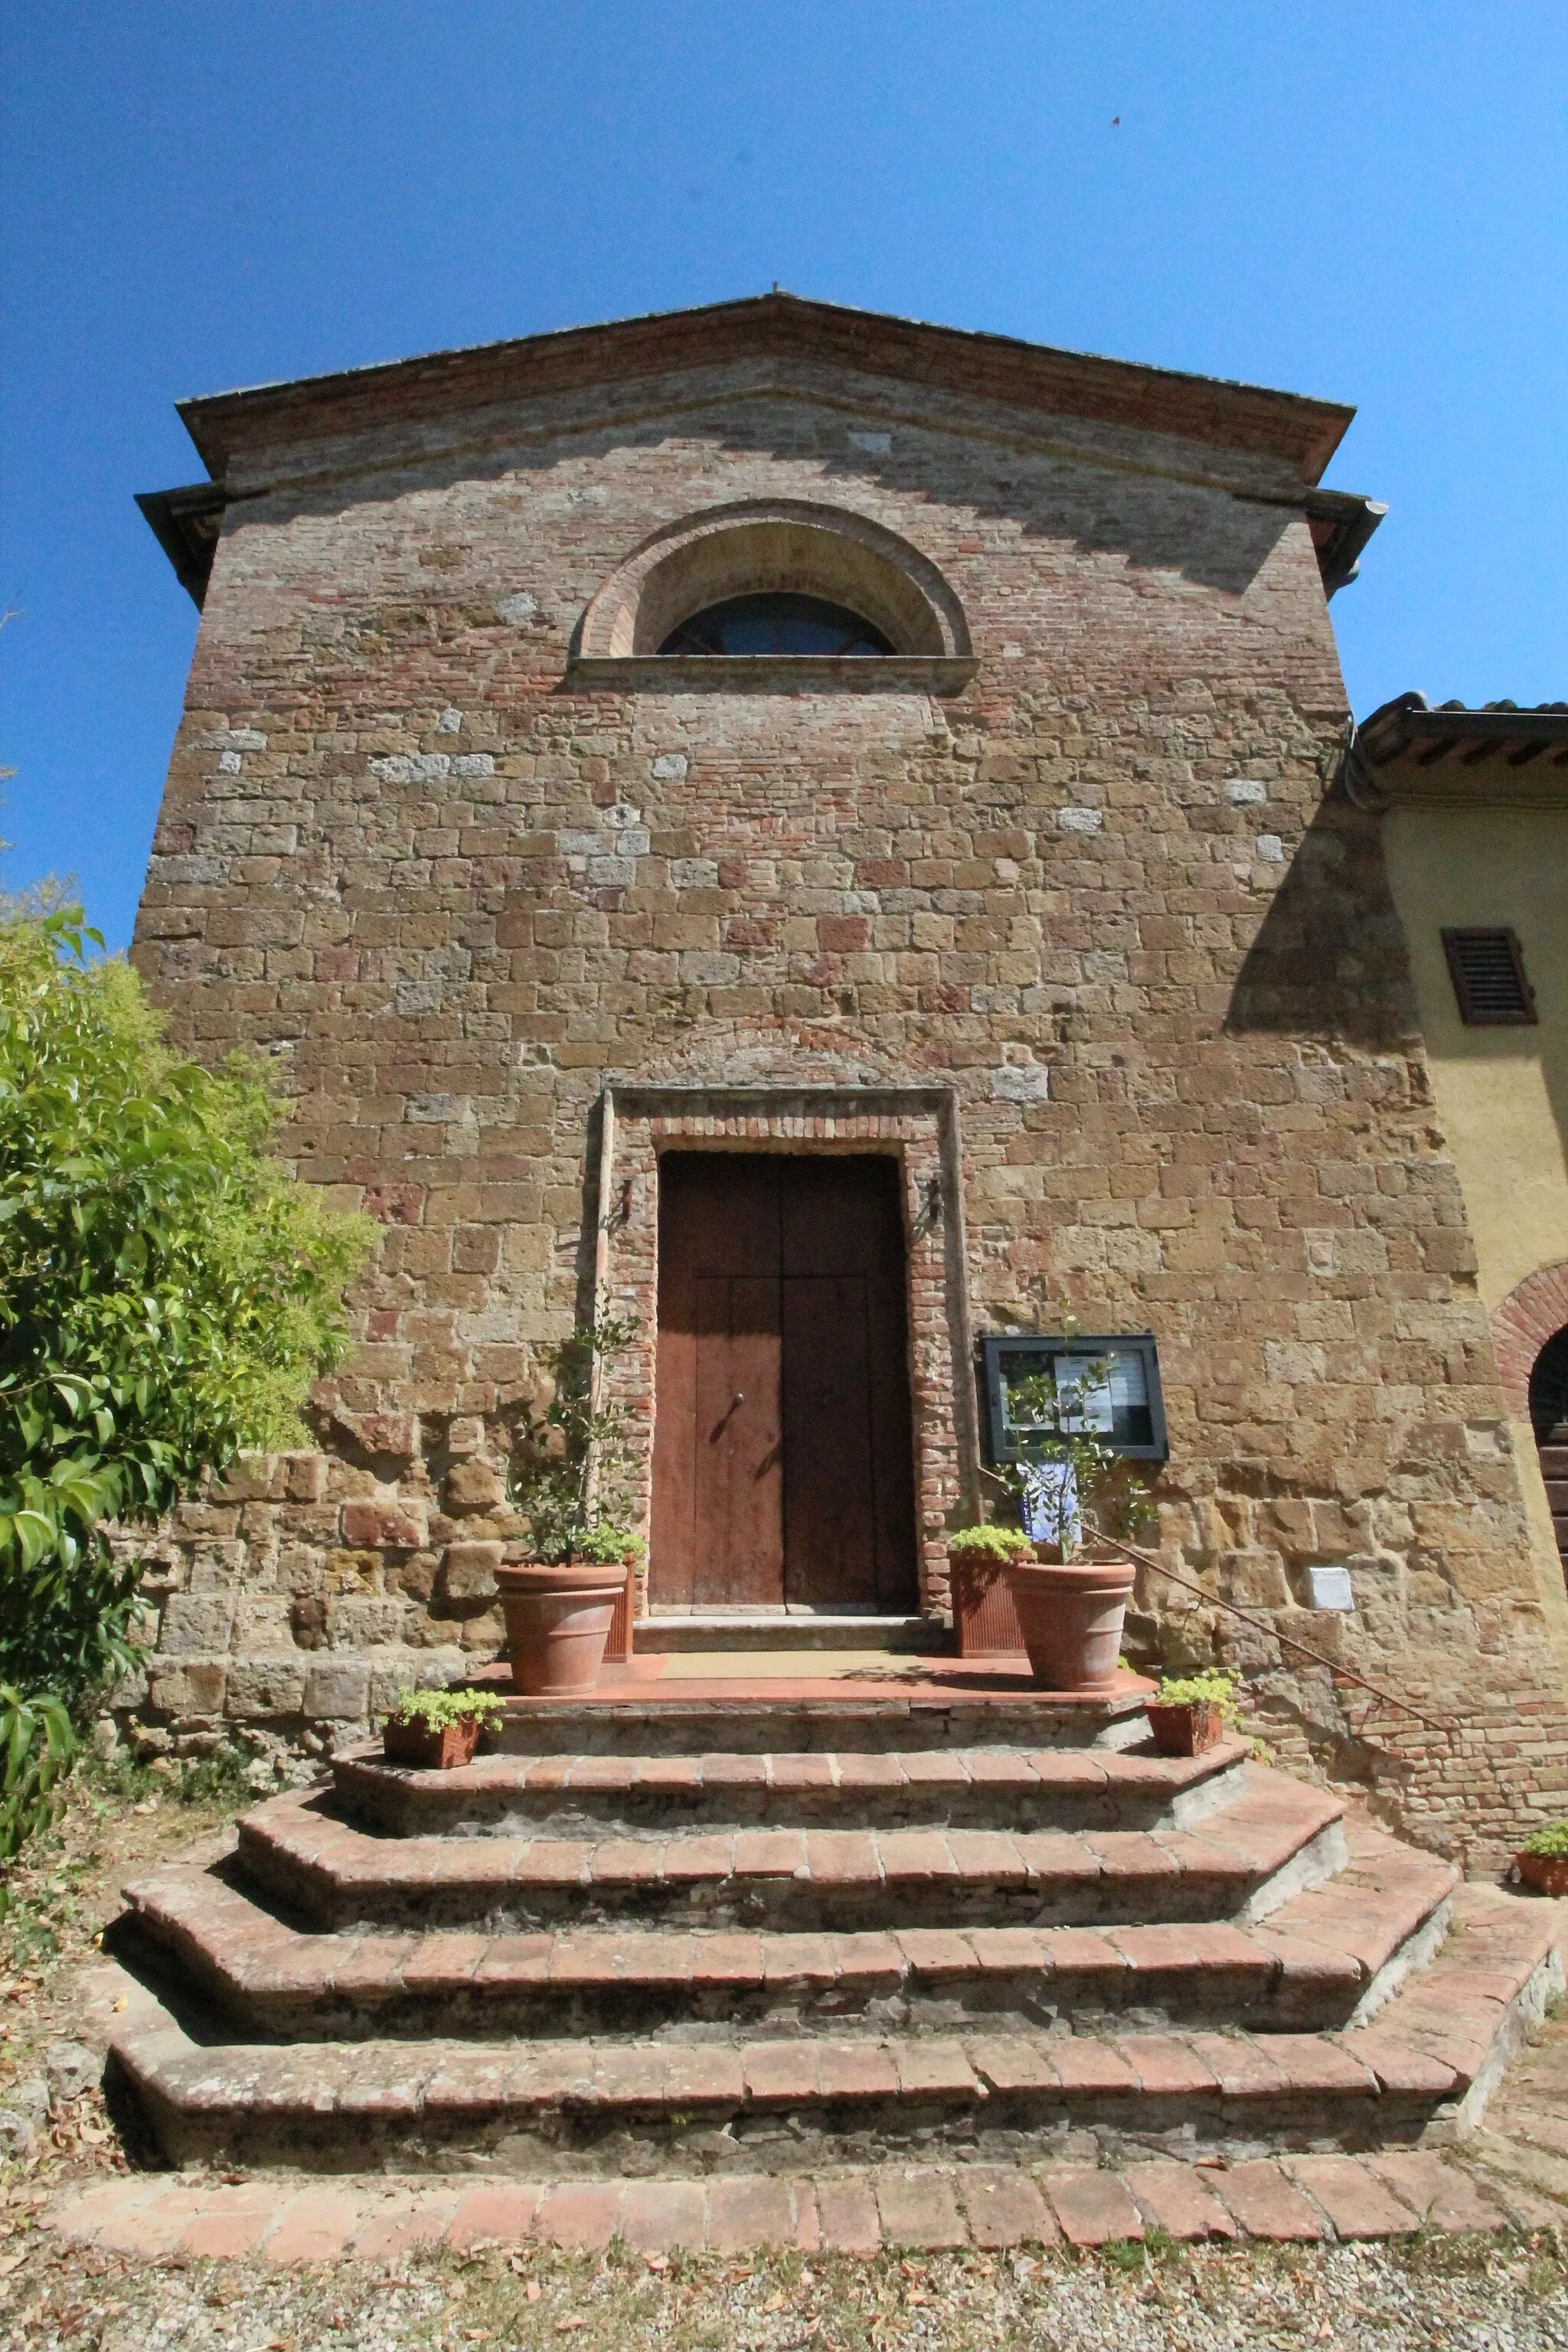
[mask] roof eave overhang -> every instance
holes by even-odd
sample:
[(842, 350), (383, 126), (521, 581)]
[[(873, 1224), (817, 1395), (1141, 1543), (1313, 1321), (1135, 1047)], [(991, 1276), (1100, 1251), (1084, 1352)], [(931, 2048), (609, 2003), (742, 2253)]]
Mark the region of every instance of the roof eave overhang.
[(1474, 709), (1455, 705), (1432, 709), (1417, 691), (1387, 702), (1357, 728), (1347, 761), (1346, 781), (1353, 797), (1378, 810), (1398, 807), (1494, 808), (1568, 805), (1568, 705), (1520, 709), (1505, 706)]
[(222, 482), (211, 481), (151, 493), (136, 494), (136, 502), (169, 559), (178, 579), (199, 608), (203, 604), (228, 495)]

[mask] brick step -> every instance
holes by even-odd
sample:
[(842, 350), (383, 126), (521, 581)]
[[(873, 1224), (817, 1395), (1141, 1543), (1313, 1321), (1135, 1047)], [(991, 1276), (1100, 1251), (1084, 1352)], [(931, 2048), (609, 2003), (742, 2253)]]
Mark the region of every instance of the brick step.
[(1054, 1926), (1258, 1917), (1343, 1866), (1342, 1802), (1321, 1790), (1249, 1765), (1236, 1802), (1192, 1830), (1082, 1832), (952, 1830), (829, 1831), (773, 1829), (631, 1837), (375, 1837), (336, 1816), (322, 1796), (283, 1795), (256, 1809), (238, 1822), (238, 1864), (247, 1880), (323, 1928), (378, 1924), (428, 1927), (480, 1921), (496, 1933), (637, 1921), (668, 1927), (848, 1932), (886, 1927)]
[(1247, 1743), (1229, 1738), (1198, 1759), (1171, 1758), (1147, 1748), (1022, 1750), (1004, 1748), (694, 1755), (486, 1755), (456, 1770), (435, 1772), (389, 1766), (371, 1744), (335, 1759), (332, 1769), (339, 1808), (358, 1823), (398, 1837), (456, 1832), (503, 1835), (541, 1829), (564, 1833), (689, 1826), (776, 1827), (851, 1826), (860, 1829), (919, 1826), (1147, 1830), (1188, 1827), (1239, 1795)]
[(636, 1621), (634, 1637), (638, 1656), (719, 1653), (857, 1651), (949, 1654), (954, 1650), (952, 1629), (940, 1615), (885, 1614), (868, 1611), (844, 1612), (773, 1610), (663, 1612)]
[(571, 1700), (509, 1696), (505, 1668), (479, 1671), (472, 1678), (505, 1699), (497, 1744), (507, 1753), (629, 1756), (783, 1753), (826, 1750), (866, 1753), (925, 1748), (1121, 1748), (1148, 1741), (1146, 1705), (1156, 1685), (1146, 1678), (1122, 1672), (1108, 1695), (1052, 1694), (1034, 1687), (1024, 1660), (910, 1661), (920, 1672), (869, 1679), (811, 1680), (809, 1659), (776, 1690), (751, 1685), (672, 1681), (668, 1658), (641, 1661), (658, 1678), (640, 1677), (637, 1662), (619, 1678), (606, 1671), (596, 1692)]
[(1340, 2033), (1155, 2032), (981, 2034), (684, 2044), (541, 2041), (494, 2045), (440, 2041), (202, 2045), (164, 2015), (119, 2033), (112, 2049), (172, 2162), (262, 2164), (331, 2171), (407, 2163), (433, 2172), (473, 2168), (533, 2177), (798, 2172), (821, 2166), (904, 2161), (914, 2152), (991, 2164), (1040, 2163), (1093, 2140), (1102, 2162), (1174, 2153), (1388, 2148), (1448, 2141), (1473, 2126), (1493, 2081), (1563, 1979), (1553, 1943), (1556, 1907), (1461, 1890), (1459, 1930), (1429, 1970), (1369, 2024)]
[(1266, 1926), (1241, 1929), (1228, 1923), (1084, 1929), (909, 1929), (856, 1935), (727, 1934), (607, 1929), (489, 1937), (459, 1932), (300, 1933), (214, 1872), (174, 1864), (124, 1889), (142, 1936), (239, 2032), (268, 2040), (637, 2035), (688, 2040), (775, 2038), (784, 2032), (942, 2034), (967, 2028), (1023, 2032), (1056, 2021), (1121, 2018), (1134, 2024), (1245, 2024), (1255, 2032), (1327, 2028), (1362, 2020), (1442, 1941), (1457, 1872), (1363, 1823), (1352, 1833), (1346, 1874), (1285, 1904)]
[(1420, 2148), (1369, 2156), (1308, 2155), (1202, 2166), (1173, 2160), (1133, 2161), (1118, 2169), (1090, 2166), (885, 2165), (873, 2171), (826, 2170), (812, 2175), (730, 2173), (697, 2179), (429, 2181), (419, 2176), (342, 2176), (328, 2189), (288, 2174), (198, 2183), (146, 2173), (68, 2189), (43, 2212), (43, 2226), (68, 2242), (140, 2259), (247, 2259), (276, 2265), (351, 2260), (399, 2267), (418, 2249), (439, 2246), (460, 2257), (485, 2246), (602, 2251), (617, 2241), (630, 2252), (746, 2253), (766, 2249), (866, 2255), (886, 2249), (974, 2247), (979, 2252), (1134, 2243), (1158, 2231), (1174, 2242), (1359, 2242), (1428, 2231), (1497, 2231), (1551, 2227), (1561, 2212), (1507, 2181), (1479, 2184), (1459, 2165)]

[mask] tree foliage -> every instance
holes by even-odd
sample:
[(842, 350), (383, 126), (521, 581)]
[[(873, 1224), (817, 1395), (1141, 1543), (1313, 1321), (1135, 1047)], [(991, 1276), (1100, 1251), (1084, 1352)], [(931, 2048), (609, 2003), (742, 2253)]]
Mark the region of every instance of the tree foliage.
[[(58, 1807), (62, 1783), (76, 1753), (76, 1737), (68, 1707), (62, 1700), (46, 1695), (30, 1700), (10, 1686), (0, 1683), (0, 1866), (12, 1862), (25, 1842), (52, 1822)], [(0, 1916), (5, 1911), (4, 1889), (0, 1887)]]
[(310, 1189), (294, 1184), (267, 1150), (277, 1115), (261, 1069), (237, 1060), (213, 1073), (169, 1051), (132, 971), (118, 961), (89, 961), (79, 908), (0, 919), (0, 1680), (74, 1698), (120, 1664), (134, 1605), (135, 1570), (114, 1562), (105, 1523), (151, 1523), (243, 1448), (308, 1443), (298, 1414), (311, 1378), (341, 1359), (346, 1344), (341, 1293), (369, 1251), (367, 1222), (332, 1213)]

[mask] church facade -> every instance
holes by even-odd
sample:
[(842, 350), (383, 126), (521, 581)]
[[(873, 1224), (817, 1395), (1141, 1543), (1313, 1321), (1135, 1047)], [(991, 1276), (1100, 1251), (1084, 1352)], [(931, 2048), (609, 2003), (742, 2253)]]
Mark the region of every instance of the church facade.
[[(276, 1059), (297, 1172), (385, 1228), (353, 1306), (356, 1351), (313, 1406), (319, 1445), (245, 1469), (182, 1516), (146, 1563), (158, 1633), (136, 1706), (153, 1742), (338, 1743), (406, 1683), (462, 1672), (499, 1644), (493, 1570), (519, 1535), (507, 1452), (546, 1349), (596, 1310), (630, 1332), (608, 1375), (625, 1413), (624, 1504), (648, 1544), (641, 1616), (795, 1612), (903, 1622), (948, 1611), (947, 1534), (979, 1512), (998, 1434), (984, 1372), (1001, 1340), (1080, 1331), (1117, 1342), (1174, 1584), (1143, 1578), (1133, 1630), (1149, 1654), (1240, 1662), (1280, 1757), (1359, 1785), (1405, 1833), (1485, 1865), (1568, 1799), (1568, 1609), (1516, 1364), (1500, 1367), (1492, 1295), (1429, 1046), (1427, 906), (1385, 805), (1420, 746), (1352, 730), (1328, 613), (1380, 510), (1319, 483), (1351, 414), (1330, 404), (772, 297), (185, 403), (209, 481), (142, 502), (203, 615), (132, 952), (178, 1043), (207, 1058), (247, 1045)], [(1279, 1645), (1284, 1633), (1406, 1701), (1412, 1717)]]

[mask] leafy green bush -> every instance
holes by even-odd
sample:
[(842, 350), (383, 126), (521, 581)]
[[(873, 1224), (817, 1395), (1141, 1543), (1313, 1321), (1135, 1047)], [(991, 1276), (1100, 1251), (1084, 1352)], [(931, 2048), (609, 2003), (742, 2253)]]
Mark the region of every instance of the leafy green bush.
[(478, 1720), (482, 1726), (503, 1712), (503, 1701), (496, 1695), (468, 1688), (401, 1689), (394, 1719), (401, 1724), (420, 1724), (431, 1731), (439, 1731), (464, 1721)]
[(587, 1529), (575, 1548), (575, 1556), (582, 1560), (598, 1563), (621, 1562), (628, 1558), (640, 1559), (647, 1546), (625, 1526), (614, 1521), (600, 1520)]
[(340, 1296), (368, 1254), (372, 1227), (331, 1212), (267, 1154), (276, 1111), (258, 1066), (235, 1062), (215, 1074), (168, 1051), (133, 972), (116, 961), (88, 961), (79, 908), (0, 919), (0, 1676), (26, 1691), (47, 1690), (71, 1700), (126, 1664), (137, 1570), (113, 1560), (104, 1523), (151, 1523), (242, 1449), (305, 1442), (298, 1412), (312, 1376), (337, 1362), (347, 1347)]
[(1235, 1724), (1240, 1714), (1236, 1694), (1241, 1676), (1228, 1670), (1216, 1670), (1184, 1677), (1165, 1677), (1161, 1682), (1152, 1704), (1163, 1706), (1211, 1705), (1216, 1706), (1226, 1722)]
[(1022, 1528), (988, 1524), (980, 1524), (958, 1529), (948, 1535), (947, 1546), (950, 1556), (960, 1553), (998, 1561), (1033, 1557), (1034, 1546)]
[(1534, 1832), (1524, 1840), (1521, 1851), (1545, 1859), (1568, 1859), (1568, 1819), (1547, 1824)]
[(9, 1685), (0, 1685), (0, 1864), (12, 1862), (26, 1841), (49, 1825), (58, 1810), (62, 1782), (75, 1758), (78, 1744), (68, 1707), (58, 1699), (47, 1696), (28, 1699)]

